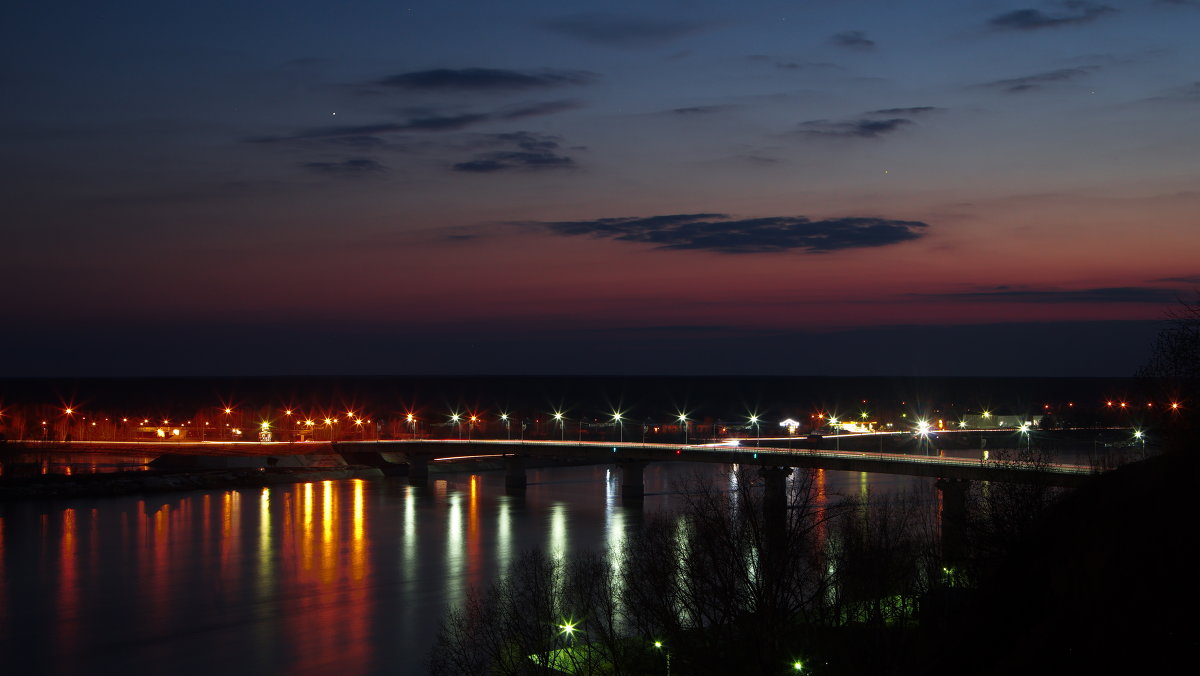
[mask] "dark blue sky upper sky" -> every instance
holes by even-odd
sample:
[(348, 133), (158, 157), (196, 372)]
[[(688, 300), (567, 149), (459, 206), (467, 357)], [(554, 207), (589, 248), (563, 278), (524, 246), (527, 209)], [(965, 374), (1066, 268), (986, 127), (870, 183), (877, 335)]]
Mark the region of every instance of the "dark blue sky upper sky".
[[(1125, 374), (1136, 364), (1157, 319), (1200, 281), (1197, 210), (1200, 3), (1184, 1), (660, 2), (121, 2), (12, 3), (0, 28), (0, 120), (4, 261), (6, 374), (406, 372), (692, 372)], [(275, 362), (238, 347), (287, 343), (288, 360)], [(611, 354), (622, 344), (643, 351), (636, 360)], [(465, 358), (469, 351), (513, 354), (511, 359)], [(1074, 341), (1086, 333), (1100, 344), (1081, 352)], [(792, 361), (788, 346), (823, 355)], [(731, 345), (760, 356), (730, 358)]]

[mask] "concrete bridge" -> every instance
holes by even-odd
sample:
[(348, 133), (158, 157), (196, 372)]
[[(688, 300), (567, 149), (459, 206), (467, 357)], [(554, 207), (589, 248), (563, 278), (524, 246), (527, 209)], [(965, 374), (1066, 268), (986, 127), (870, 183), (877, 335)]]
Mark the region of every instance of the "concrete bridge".
[(507, 469), (505, 483), (511, 492), (523, 492), (526, 481), (526, 464), (531, 459), (554, 459), (614, 463), (622, 469), (622, 492), (625, 497), (640, 498), (644, 491), (642, 473), (648, 462), (715, 462), (766, 467), (838, 469), (842, 471), (910, 475), (937, 479), (1074, 486), (1099, 470), (1088, 466), (1041, 463), (993, 462), (936, 455), (936, 448), (926, 455), (853, 450), (825, 450), (742, 444), (773, 442), (750, 439), (716, 444), (671, 444), (661, 443), (565, 441), (518, 441), (514, 439), (405, 439), (401, 441), (288, 442), (111, 442), (21, 442), (6, 444), (9, 453), (108, 453), (206, 457), (210, 466), (325, 465), (331, 455), (339, 455), (348, 462), (382, 468), (387, 473), (408, 475), (409, 484), (424, 485), (428, 482), (428, 467), (432, 461), (488, 456), (503, 460)]
[(680, 461), (751, 465), (766, 467), (809, 468), (894, 474), (969, 481), (973, 480), (1070, 486), (1077, 485), (1096, 472), (1093, 468), (1079, 465), (990, 462), (962, 458), (907, 454), (743, 446), (733, 443), (702, 445), (613, 442), (482, 440), (415, 440), (394, 441), (339, 442), (333, 445), (337, 452), (353, 462), (378, 466), (382, 463), (406, 465), (410, 482), (419, 485), (427, 482), (429, 462), (440, 459), (492, 456), (505, 459), (508, 473), (506, 483), (512, 489), (522, 489), (525, 483), (525, 463), (527, 458), (561, 458), (602, 463), (614, 463), (621, 467), (623, 496), (638, 497), (644, 492), (642, 473), (647, 462)]
[(622, 475), (622, 495), (628, 499), (640, 499), (644, 492), (643, 472), (647, 463), (679, 461), (755, 465), (765, 468), (810, 468), (919, 476), (955, 481), (986, 481), (1075, 486), (1099, 470), (1078, 465), (995, 462), (937, 455), (937, 450), (926, 446), (927, 454), (742, 445), (756, 443), (779, 443), (775, 440), (744, 440), (713, 444), (678, 444), (561, 440), (425, 439), (417, 440), (309, 442), (84, 441), (74, 442), (11, 442), (5, 446), (11, 452), (88, 453), (120, 453), (165, 456), (178, 460), (190, 457), (195, 468), (247, 466), (320, 466), (339, 456), (349, 463), (373, 466), (391, 474), (406, 475), (412, 485), (426, 485), (431, 461), (490, 456), (504, 461), (506, 468), (506, 485), (511, 493), (524, 493), (527, 463), (532, 459), (561, 459), (619, 465)]

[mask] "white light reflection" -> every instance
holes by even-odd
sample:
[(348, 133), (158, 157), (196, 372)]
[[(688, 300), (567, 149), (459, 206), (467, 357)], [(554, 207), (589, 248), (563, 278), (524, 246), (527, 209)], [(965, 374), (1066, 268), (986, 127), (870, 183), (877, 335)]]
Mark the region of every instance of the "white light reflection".
[(501, 577), (506, 576), (512, 558), (511, 546), (512, 534), (510, 497), (504, 496), (498, 500), (497, 529), (496, 537), (497, 541), (496, 546), (497, 566), (501, 573)]
[(464, 591), (464, 583), (463, 576), (465, 565), (465, 550), (463, 519), (462, 496), (461, 492), (455, 491), (449, 493), (448, 498), (449, 509), (447, 517), (446, 582), (446, 597), (448, 605), (455, 606), (462, 602)]
[(616, 507), (619, 487), (616, 478), (611, 468), (605, 469), (605, 500), (606, 518), (610, 518)]
[(563, 564), (567, 551), (566, 505), (562, 503), (556, 503), (551, 507), (550, 524), (549, 553), (553, 562), (559, 565)]
[(613, 598), (620, 599), (623, 591), (623, 564), (625, 552), (626, 534), (625, 513), (620, 510), (608, 512), (606, 523), (606, 535), (608, 554), (611, 568), (610, 572)]
[(406, 582), (411, 582), (415, 580), (416, 570), (417, 537), (416, 520), (416, 499), (414, 486), (407, 486), (404, 501), (403, 524), (403, 549), (404, 577)]

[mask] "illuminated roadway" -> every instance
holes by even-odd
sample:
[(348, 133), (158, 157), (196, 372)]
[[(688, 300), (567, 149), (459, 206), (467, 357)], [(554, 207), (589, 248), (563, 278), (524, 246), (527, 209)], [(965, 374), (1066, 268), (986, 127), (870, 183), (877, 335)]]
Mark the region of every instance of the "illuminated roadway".
[[(993, 461), (937, 455), (828, 450), (774, 446), (741, 446), (745, 444), (777, 443), (784, 439), (748, 438), (709, 444), (678, 444), (613, 441), (475, 439), (438, 439), (363, 441), (308, 441), (304, 442), (80, 441), (47, 443), (27, 442), (12, 445), (27, 451), (76, 452), (135, 452), (216, 456), (272, 456), (340, 453), (360, 457), (364, 454), (376, 454), (386, 464), (403, 464), (415, 459), (422, 462), (483, 457), (555, 457), (599, 462), (630, 462), (683, 461), (829, 469), (957, 479), (1074, 485), (1100, 470), (1082, 465)], [(825, 436), (821, 442), (837, 444), (839, 437), (911, 438), (913, 433), (895, 432), (860, 435)], [(805, 443), (804, 438), (794, 438), (792, 443)]]

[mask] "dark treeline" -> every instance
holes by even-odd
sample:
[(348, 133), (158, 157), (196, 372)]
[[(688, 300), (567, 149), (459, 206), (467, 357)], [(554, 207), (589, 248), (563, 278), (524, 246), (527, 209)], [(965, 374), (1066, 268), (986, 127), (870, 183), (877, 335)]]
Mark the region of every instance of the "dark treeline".
[[(529, 551), (486, 590), (473, 590), (466, 603), (447, 614), (430, 662), (434, 674), (666, 674), (795, 673), (796, 664), (810, 674), (964, 673), (970, 671), (942, 641), (956, 641), (965, 615), (977, 613), (978, 597), (1062, 494), (1058, 488), (1001, 484), (959, 485), (957, 497), (930, 493), (833, 498), (824, 494), (817, 470), (795, 470), (785, 490), (781, 470), (741, 468), (719, 483), (697, 478), (682, 494), (685, 506), (676, 513), (647, 515), (616, 548), (564, 560)], [(1004, 462), (1040, 463), (1034, 452), (1009, 450)]]
[(1016, 413), (1041, 411), (1044, 405), (1077, 402), (1082, 409), (1094, 410), (1107, 400), (1136, 400), (1142, 388), (1136, 380), (1120, 378), (1024, 378), (776, 377), (682, 377), (660, 376), (628, 377), (586, 376), (565, 377), (507, 376), (382, 376), (374, 377), (170, 378), (118, 379), (0, 379), (0, 404), (74, 405), (78, 408), (171, 417), (192, 416), (200, 410), (222, 406), (245, 406), (270, 409), (284, 407), (331, 410), (352, 407), (378, 417), (410, 410), (469, 410), (492, 413), (509, 409), (532, 415), (562, 410), (574, 416), (601, 415), (616, 408), (637, 418), (668, 416), (682, 410), (692, 415), (731, 418), (752, 413), (780, 418), (806, 416), (814, 410), (841, 410), (853, 414), (865, 407), (874, 412), (952, 410), (960, 411), (1000, 410)]

